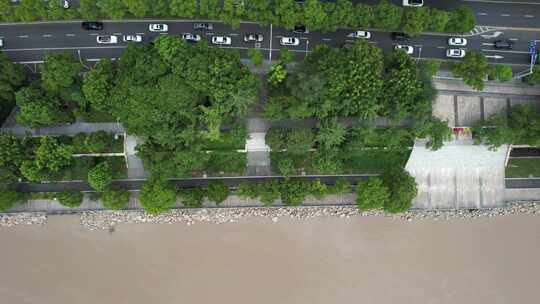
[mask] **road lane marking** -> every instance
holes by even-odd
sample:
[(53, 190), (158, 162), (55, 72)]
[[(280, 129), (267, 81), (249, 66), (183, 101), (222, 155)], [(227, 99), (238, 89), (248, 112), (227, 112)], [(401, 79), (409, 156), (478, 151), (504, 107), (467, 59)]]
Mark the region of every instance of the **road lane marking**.
[(93, 46), (89, 47), (65, 47), (45, 48), (31, 48), (11, 49), (2, 49), (2, 51), (7, 52), (28, 51), (38, 51), (59, 50), (67, 50), (88, 49), (116, 49), (125, 48), (128, 46)]
[(446, 46), (437, 46), (438, 49), (446, 49)]
[(70, 36), (71, 37), (76, 35), (74, 34), (66, 34), (66, 36)]
[(145, 35), (145, 33), (135, 33), (138, 35)]
[(269, 60), (271, 63), (272, 57), (272, 43), (273, 27), (271, 23), (270, 26), (270, 42), (269, 49), (270, 47), (269, 56)]
[(320, 40), (325, 41), (331, 41), (331, 39), (329, 38), (323, 38)]
[(42, 37), (52, 37), (52, 35), (50, 34), (43, 34)]
[(509, 17), (511, 15), (509, 14), (501, 14), (501, 16), (505, 17)]
[(230, 36), (238, 36), (241, 34), (237, 33), (229, 33)]
[(486, 13), (480, 12), (482, 13), (477, 13), (477, 15), (484, 16), (488, 14)]
[(122, 35), (122, 33), (115, 33), (112, 35)]
[(495, 45), (493, 44), (495, 43), (482, 43), (482, 45), (491, 46)]
[(485, 49), (481, 49), (481, 51), (488, 52), (495, 52), (508, 53), (525, 54), (529, 54), (529, 52), (527, 51), (515, 51), (501, 50)]
[(518, 41), (518, 38), (509, 38), (509, 40), (514, 41)]
[(30, 36), (26, 35), (21, 35), (17, 37), (21, 38), (27, 38)]
[(506, 1), (488, 0), (463, 0), (461, 1), (468, 2), (476, 2), (487, 3), (506, 4), (516, 4), (535, 5), (540, 5), (540, 3), (534, 2), (515, 1)]
[(526, 18), (534, 18), (534, 15), (530, 15), (527, 14), (523, 16)]
[(97, 33), (90, 33), (89, 35), (93, 36), (97, 36), (99, 34)]

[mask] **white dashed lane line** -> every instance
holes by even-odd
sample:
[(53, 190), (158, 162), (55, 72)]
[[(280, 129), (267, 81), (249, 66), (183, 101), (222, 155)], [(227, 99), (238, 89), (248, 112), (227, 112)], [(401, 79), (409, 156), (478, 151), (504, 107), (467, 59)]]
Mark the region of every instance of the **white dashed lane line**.
[(534, 18), (534, 15), (524, 15), (525, 18)]
[(71, 37), (75, 36), (75, 34), (66, 34), (66, 36)]
[(477, 15), (484, 16), (488, 14), (486, 13), (480, 12), (482, 13), (477, 13)]
[(501, 14), (502, 17), (508, 17), (511, 15), (509, 14)]
[(438, 49), (446, 49), (446, 47), (444, 46), (437, 46)]
[(486, 49), (482, 49), (481, 51), (488, 52), (495, 52), (508, 53), (525, 54), (529, 54), (529, 52), (527, 51), (517, 51), (501, 50)]
[(52, 37), (52, 35), (50, 34), (43, 34), (42, 37)]
[(30, 36), (26, 35), (21, 35), (17, 37), (21, 38), (27, 38)]

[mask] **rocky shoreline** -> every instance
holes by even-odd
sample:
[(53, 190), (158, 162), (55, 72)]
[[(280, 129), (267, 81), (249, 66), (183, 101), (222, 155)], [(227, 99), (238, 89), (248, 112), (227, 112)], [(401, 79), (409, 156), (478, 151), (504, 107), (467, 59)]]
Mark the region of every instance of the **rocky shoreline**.
[[(354, 206), (297, 207), (255, 208), (220, 208), (186, 209), (176, 209), (160, 215), (149, 215), (140, 210), (130, 211), (88, 211), (80, 213), (80, 225), (90, 230), (112, 230), (115, 225), (125, 223), (160, 223), (164, 224), (183, 223), (190, 225), (197, 223), (209, 223), (220, 224), (237, 222), (246, 218), (259, 217), (268, 218), (275, 222), (285, 217), (289, 218), (306, 219), (317, 217), (333, 217), (348, 218), (358, 216), (381, 216), (398, 220), (413, 221), (428, 219), (429, 220), (437, 220), (487, 218), (502, 216), (525, 214), (530, 215), (540, 215), (540, 203), (514, 203), (505, 208), (482, 209), (438, 210), (415, 210), (398, 214), (387, 214), (381, 211), (360, 211)], [(23, 225), (42, 225), (46, 223), (48, 216), (44, 213), (15, 213), (0, 215), (0, 227), (11, 227)]]

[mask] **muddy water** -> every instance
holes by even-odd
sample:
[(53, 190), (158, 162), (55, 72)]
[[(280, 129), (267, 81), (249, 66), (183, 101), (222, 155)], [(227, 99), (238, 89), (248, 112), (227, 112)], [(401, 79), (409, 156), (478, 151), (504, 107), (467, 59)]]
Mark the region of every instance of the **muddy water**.
[(81, 303), (278, 303), (453, 303), (538, 303), (540, 280), (540, 217), (519, 216), (490, 219), (409, 222), (380, 218), (323, 218), (306, 220), (280, 219), (276, 224), (266, 219), (254, 219), (232, 224), (161, 225), (155, 224), (120, 224), (113, 233), (87, 231), (80, 227), (76, 216), (55, 216), (43, 227), (0, 228), (0, 303), (76, 304)]

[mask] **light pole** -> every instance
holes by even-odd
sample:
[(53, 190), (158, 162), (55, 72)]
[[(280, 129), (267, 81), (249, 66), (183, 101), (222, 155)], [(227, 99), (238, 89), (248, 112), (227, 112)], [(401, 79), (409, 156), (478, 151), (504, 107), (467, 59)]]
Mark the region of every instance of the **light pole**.
[(78, 49), (77, 52), (79, 60), (82, 66), (83, 65), (86, 69), (90, 70), (90, 68), (83, 62), (80, 49)]

